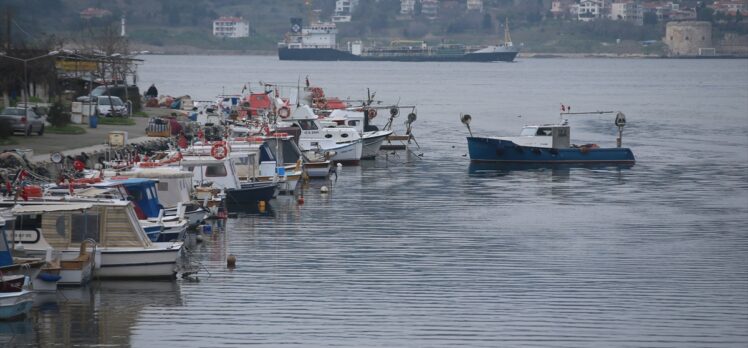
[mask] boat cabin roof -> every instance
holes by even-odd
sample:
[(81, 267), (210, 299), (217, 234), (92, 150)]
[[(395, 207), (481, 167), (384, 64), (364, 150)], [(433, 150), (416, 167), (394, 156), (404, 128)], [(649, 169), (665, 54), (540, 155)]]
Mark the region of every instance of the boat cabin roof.
[(120, 185), (139, 185), (151, 183), (154, 184), (158, 181), (152, 179), (140, 178), (133, 178), (117, 179), (116, 177), (111, 179), (94, 185), (96, 187), (108, 187)]
[(544, 125), (527, 125), (523, 127), (520, 136), (553, 136), (553, 129), (569, 129), (569, 125), (551, 124)]
[(50, 204), (28, 205), (18, 205), (12, 208), (11, 212), (15, 215), (19, 215), (40, 214), (51, 212), (72, 211), (77, 211), (86, 210), (92, 208), (94, 204), (86, 203), (67, 203), (63, 204)]

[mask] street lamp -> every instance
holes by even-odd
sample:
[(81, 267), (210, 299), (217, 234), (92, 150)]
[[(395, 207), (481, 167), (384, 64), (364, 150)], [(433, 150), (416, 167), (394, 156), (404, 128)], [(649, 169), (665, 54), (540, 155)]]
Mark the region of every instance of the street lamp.
[(55, 50), (43, 55), (26, 59), (9, 56), (4, 52), (0, 52), (0, 57), (4, 57), (10, 59), (23, 62), (24, 66), (24, 116), (28, 118), (28, 96), (29, 92), (28, 79), (28, 71), (27, 66), (28, 62), (39, 59), (47, 57), (54, 56), (61, 52)]

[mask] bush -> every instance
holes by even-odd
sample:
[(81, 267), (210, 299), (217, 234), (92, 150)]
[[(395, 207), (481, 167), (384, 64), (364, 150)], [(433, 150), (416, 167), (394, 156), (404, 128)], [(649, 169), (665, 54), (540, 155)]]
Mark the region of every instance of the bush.
[(65, 108), (62, 102), (58, 100), (50, 107), (47, 119), (52, 126), (59, 128), (66, 126), (71, 120), (71, 114)]
[(0, 139), (5, 139), (10, 137), (13, 133), (11, 127), (10, 121), (6, 120), (0, 120)]

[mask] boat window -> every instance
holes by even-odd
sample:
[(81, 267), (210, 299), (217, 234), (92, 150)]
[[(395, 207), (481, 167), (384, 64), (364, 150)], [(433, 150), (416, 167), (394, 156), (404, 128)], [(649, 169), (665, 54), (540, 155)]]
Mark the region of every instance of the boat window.
[(41, 227), (41, 215), (21, 215), (16, 218), (15, 225), (15, 230), (33, 230)]
[(542, 128), (538, 128), (536, 135), (539, 136), (551, 136), (552, 134), (552, 128), (544, 127), (540, 127)]
[(536, 132), (536, 128), (523, 128), (522, 132), (521, 132), (520, 136), (534, 136)]
[(205, 174), (206, 177), (223, 177), (227, 176), (227, 171), (224, 165), (222, 164), (212, 164), (207, 166)]
[(318, 129), (314, 121), (312, 120), (299, 120), (298, 123), (301, 129), (304, 130), (316, 130)]
[(146, 192), (146, 196), (148, 200), (152, 200), (154, 195), (153, 194), (151, 190), (151, 188), (149, 188), (145, 190)]
[(157, 185), (158, 191), (168, 191), (168, 182), (158, 182)]
[(350, 120), (349, 122), (348, 120), (348, 125), (353, 127), (357, 126), (358, 122), (357, 120)]
[(341, 136), (343, 138), (347, 138), (349, 136), (348, 133), (342, 133)]
[(99, 243), (99, 213), (85, 213), (83, 214), (72, 214), (71, 235), (71, 242), (78, 243), (90, 238)]
[(325, 138), (331, 138), (334, 137), (330, 134), (325, 134)]
[(56, 220), (56, 230), (57, 234), (63, 237), (66, 235), (66, 215), (61, 215), (63, 216), (59, 216)]
[(559, 128), (561, 129), (558, 129), (558, 136), (565, 137), (563, 136), (567, 136), (567, 129), (563, 128)]
[(186, 171), (193, 172), (194, 170), (194, 166), (185, 166), (184, 168)]

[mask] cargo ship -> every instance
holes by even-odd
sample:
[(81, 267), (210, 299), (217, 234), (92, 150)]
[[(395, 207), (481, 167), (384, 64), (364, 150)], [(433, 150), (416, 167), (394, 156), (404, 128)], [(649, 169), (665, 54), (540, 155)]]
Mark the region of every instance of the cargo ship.
[(286, 35), (285, 40), (278, 44), (279, 60), (335, 61), (393, 61), (416, 62), (493, 62), (497, 61), (512, 62), (518, 54), (518, 50), (512, 43), (507, 24), (505, 28), (505, 35), (504, 42), (498, 45), (482, 46), (471, 46), (460, 44), (440, 44), (433, 47), (422, 41), (407, 41), (403, 40), (391, 42), (389, 46), (373, 47), (364, 47), (361, 41), (348, 42), (343, 50), (338, 47), (336, 40), (338, 30), (335, 24), (318, 22), (303, 28), (301, 18), (291, 18), (291, 31)]

